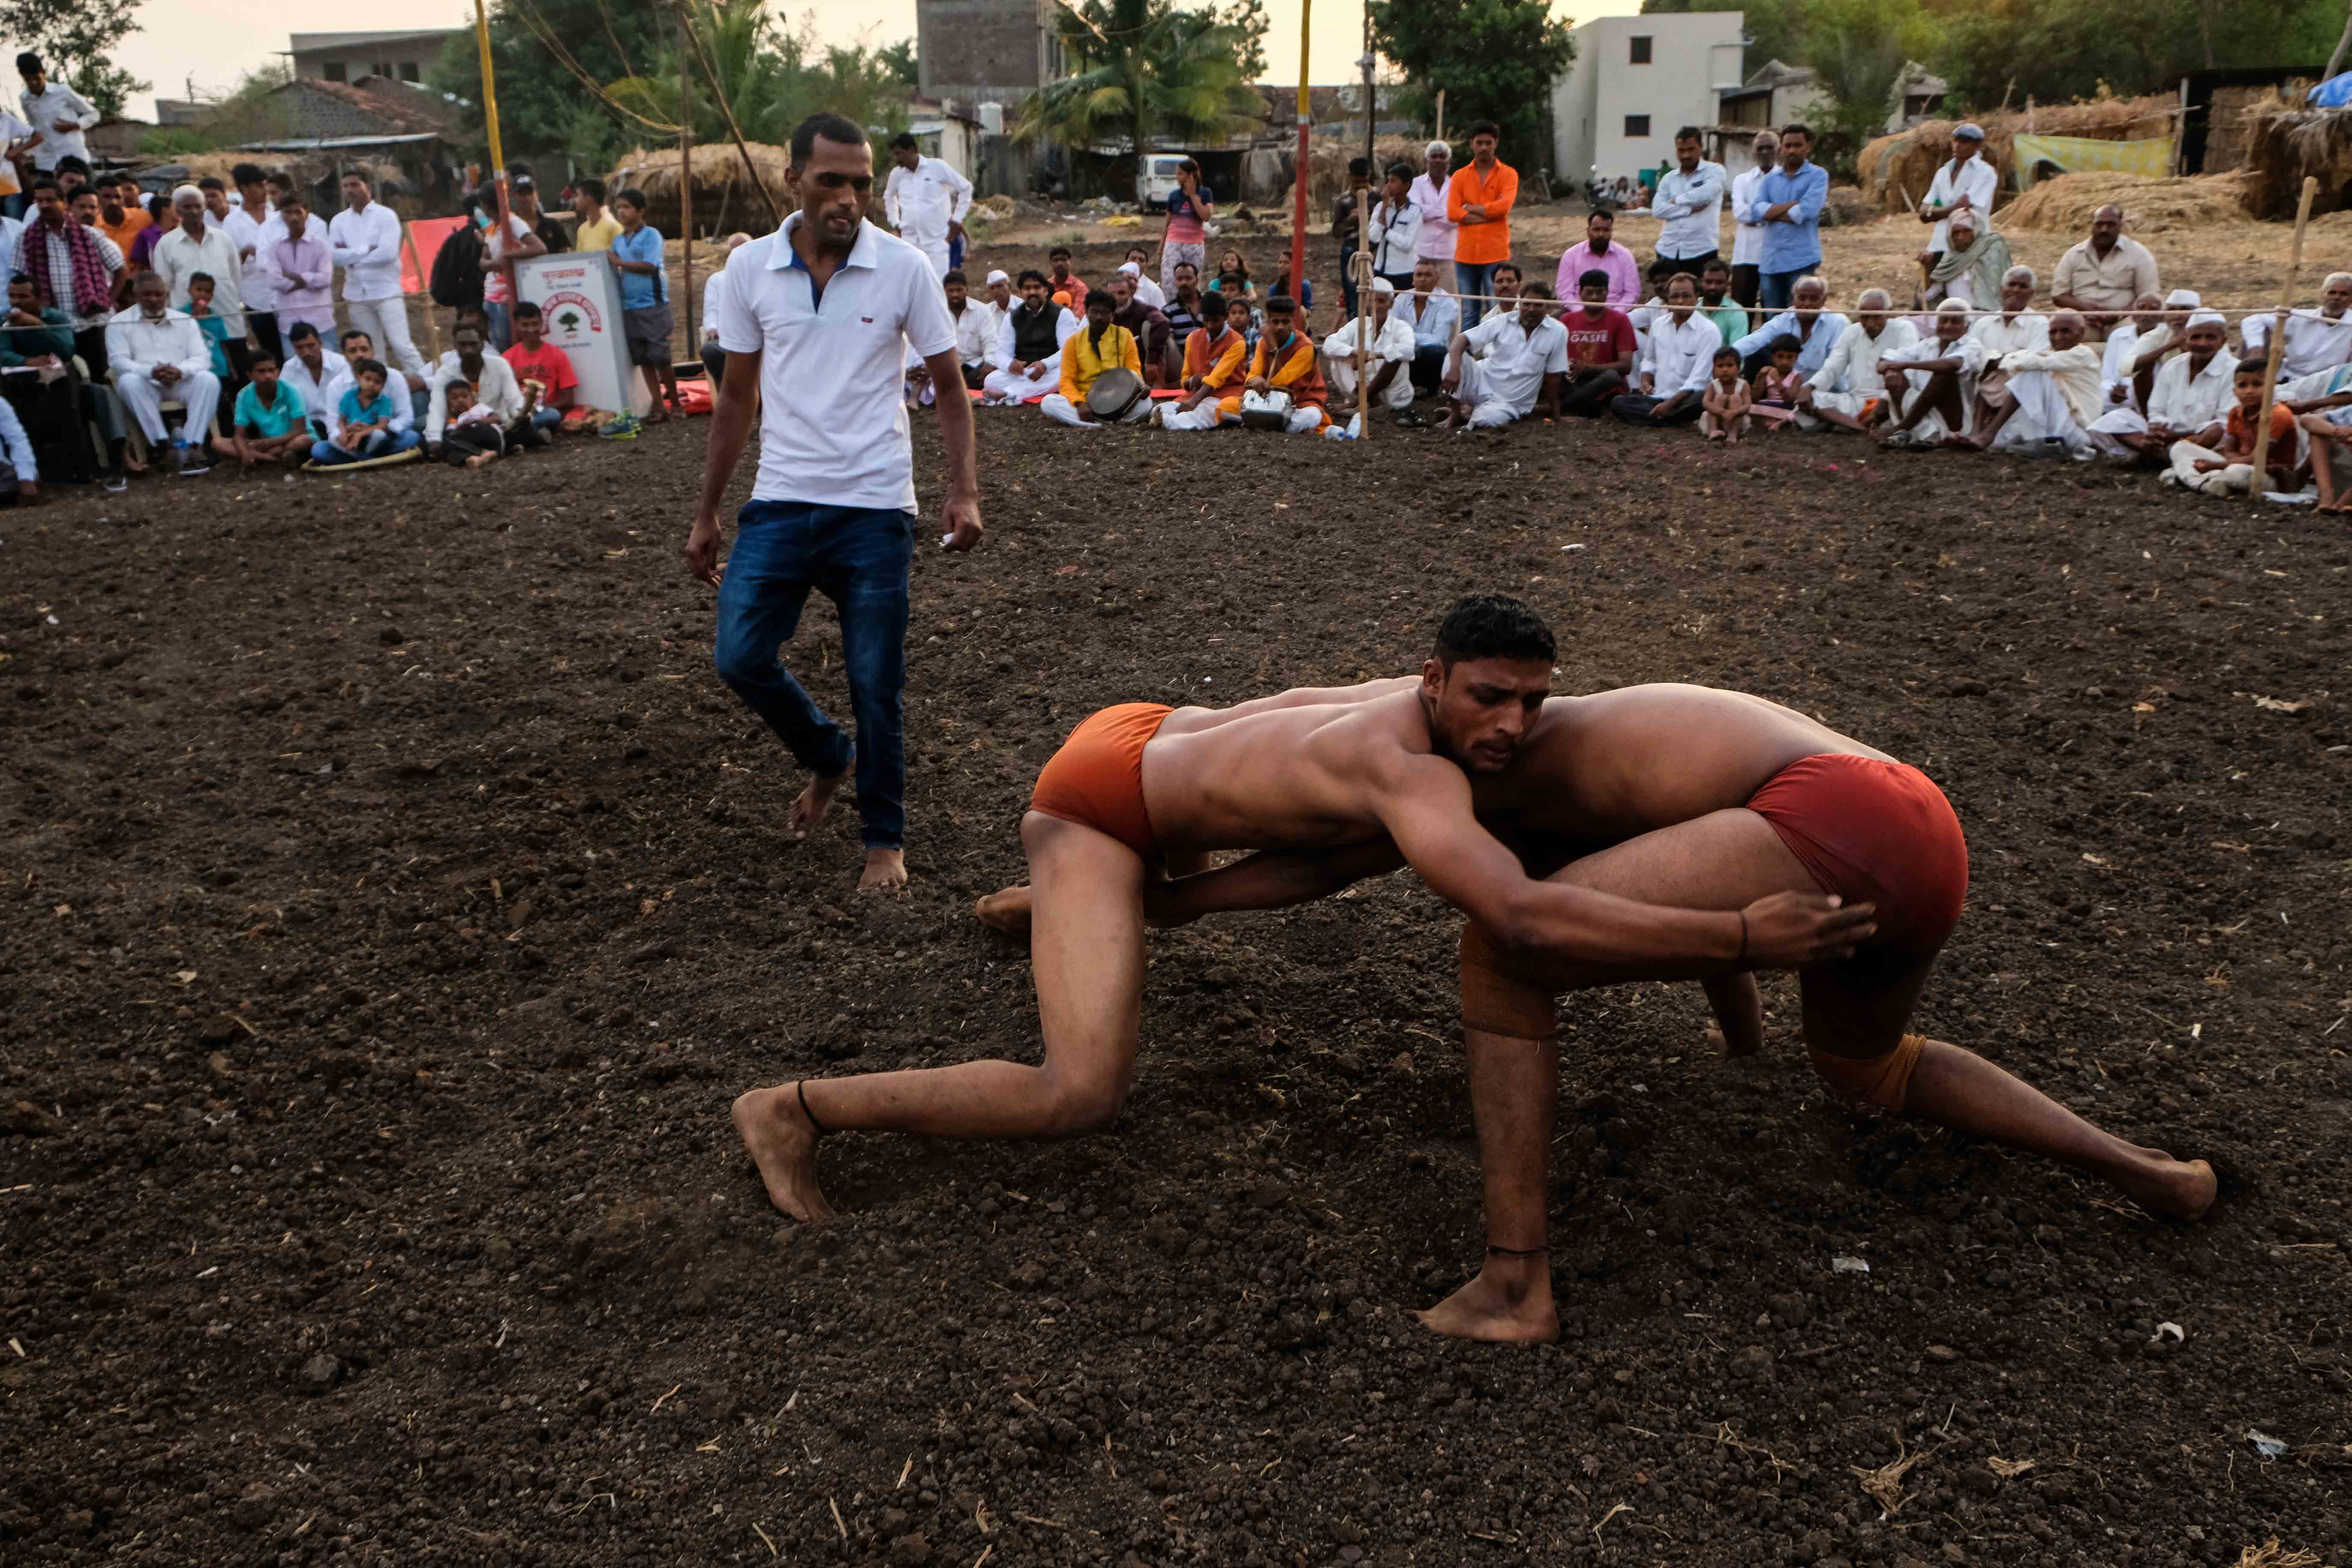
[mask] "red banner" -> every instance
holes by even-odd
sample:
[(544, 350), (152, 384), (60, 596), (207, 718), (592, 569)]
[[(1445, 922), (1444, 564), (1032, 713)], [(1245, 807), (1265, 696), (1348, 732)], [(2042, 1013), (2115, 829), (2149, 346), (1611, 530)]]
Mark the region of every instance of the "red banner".
[(408, 295), (426, 294), (430, 274), (438, 251), (450, 235), (465, 227), (469, 220), (463, 216), (413, 221), (406, 226), (410, 244), (403, 255), (403, 289)]

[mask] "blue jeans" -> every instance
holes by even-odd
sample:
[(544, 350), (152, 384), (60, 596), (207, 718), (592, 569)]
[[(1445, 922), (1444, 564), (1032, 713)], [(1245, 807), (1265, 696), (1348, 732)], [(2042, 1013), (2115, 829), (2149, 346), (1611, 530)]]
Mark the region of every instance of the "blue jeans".
[(504, 302), (486, 302), (484, 307), (487, 327), (486, 340), (488, 348), (492, 351), (502, 354), (512, 343), (511, 306)]
[(1793, 303), (1793, 290), (1798, 281), (1819, 271), (1820, 262), (1816, 261), (1798, 268), (1778, 272), (1765, 271), (1759, 273), (1760, 307), (1768, 313), (1775, 313), (1790, 308)]
[[(821, 776), (837, 776), (856, 761), (856, 802), (866, 848), (904, 847), (903, 687), (915, 513), (755, 499), (741, 509), (718, 599), (713, 658), (719, 674), (777, 736), (800, 765)], [(833, 601), (838, 614), (857, 742), (821, 711), (777, 658), (778, 646), (791, 638), (813, 587)]]
[(322, 466), (353, 463), (393, 455), (411, 450), (420, 444), (420, 436), (414, 431), (378, 430), (363, 438), (358, 450), (350, 450), (324, 439), (314, 442), (311, 450), (311, 460)]
[(1493, 294), (1494, 274), (1500, 263), (1470, 264), (1458, 262), (1454, 264), (1456, 277), (1455, 287), (1460, 304), (1462, 330), (1466, 330), (1478, 323), (1487, 308), (1486, 301), (1470, 297)]

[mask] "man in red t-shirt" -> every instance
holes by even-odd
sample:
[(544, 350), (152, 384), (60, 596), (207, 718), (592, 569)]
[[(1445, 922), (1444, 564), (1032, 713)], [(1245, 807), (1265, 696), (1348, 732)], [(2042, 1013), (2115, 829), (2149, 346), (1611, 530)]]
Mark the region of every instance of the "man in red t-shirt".
[(1568, 382), (1559, 402), (1562, 413), (1600, 418), (1613, 398), (1626, 392), (1637, 352), (1637, 337), (1628, 316), (1606, 303), (1611, 279), (1607, 273), (1597, 268), (1584, 271), (1577, 281), (1582, 309), (1568, 313), (1562, 319), (1568, 337)]
[(528, 300), (515, 303), (511, 315), (515, 340), (503, 353), (524, 393), (532, 424), (549, 432), (562, 426), (572, 412), (578, 379), (564, 350), (544, 341), (544, 319), (540, 306)]

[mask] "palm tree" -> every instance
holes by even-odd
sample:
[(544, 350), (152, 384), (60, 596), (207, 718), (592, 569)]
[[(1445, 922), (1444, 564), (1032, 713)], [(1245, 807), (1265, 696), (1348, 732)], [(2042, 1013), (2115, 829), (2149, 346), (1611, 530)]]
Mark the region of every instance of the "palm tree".
[(1065, 5), (1060, 20), (1062, 45), (1078, 68), (1075, 74), (1044, 87), (1025, 103), (1013, 132), (1024, 140), (1043, 136), (1076, 148), (1106, 144), (1141, 152), (1164, 140), (1220, 141), (1259, 122), (1263, 105), (1241, 69), (1241, 38), (1234, 27), (1209, 9), (1181, 9), (1171, 0), (1087, 0)]

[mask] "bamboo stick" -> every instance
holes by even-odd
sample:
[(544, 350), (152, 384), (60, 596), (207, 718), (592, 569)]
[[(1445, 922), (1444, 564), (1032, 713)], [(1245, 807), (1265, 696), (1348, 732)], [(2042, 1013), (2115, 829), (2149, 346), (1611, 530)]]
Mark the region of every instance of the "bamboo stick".
[(1359, 247), (1352, 260), (1357, 276), (1356, 296), (1358, 300), (1355, 361), (1359, 439), (1369, 441), (1371, 434), (1370, 380), (1369, 376), (1370, 318), (1372, 311), (1372, 280), (1376, 276), (1368, 242), (1371, 189), (1360, 186), (1357, 191), (1357, 210), (1360, 226)]
[[(2303, 257), (2305, 237), (2319, 181), (2314, 176), (2305, 176), (2301, 189), (2289, 268), (2282, 287), (2267, 348), (2260, 402), (2257, 405), (2255, 441), (2252, 457), (2252, 471), (2250, 480), (2250, 496), (2259, 507), (2267, 486), (2266, 472), (2273, 401), (2282, 360), (2284, 341)], [(2328, 461), (2325, 454), (2319, 455), (2317, 461)]]
[(683, 246), (683, 318), (686, 327), (685, 342), (690, 349), (698, 343), (694, 323), (691, 144), (688, 62), (686, 46), (688, 25), (687, 12), (681, 7), (677, 16), (681, 44), (678, 70), (679, 120), (681, 238)]

